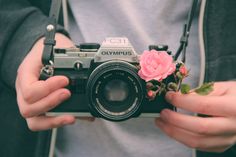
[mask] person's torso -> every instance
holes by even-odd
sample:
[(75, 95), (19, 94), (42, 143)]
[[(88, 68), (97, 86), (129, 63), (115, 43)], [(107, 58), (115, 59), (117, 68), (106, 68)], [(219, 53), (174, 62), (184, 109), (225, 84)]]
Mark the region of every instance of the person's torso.
[[(164, 2), (159, 0), (150, 0), (146, 2), (139, 0), (122, 0), (118, 1), (100, 0), (91, 2), (86, 0), (70, 0), (69, 2), (78, 27), (77, 32), (71, 33), (74, 40), (78, 42), (97, 42), (101, 43), (106, 37), (121, 37), (125, 36), (129, 39), (136, 51), (140, 54), (147, 49), (149, 44), (165, 44), (169, 45), (169, 49), (174, 53), (179, 45), (179, 40), (182, 32), (183, 24), (186, 20), (188, 11), (191, 5), (190, 0), (187, 4), (185, 0), (176, 1), (170, 0)], [(155, 126), (154, 118), (138, 118), (118, 123), (114, 123), (99, 119), (92, 123), (82, 121), (78, 121), (75, 125), (65, 127), (59, 131), (57, 146), (57, 156), (75, 156), (105, 157), (109, 156), (122, 157), (124, 156), (129, 157), (172, 157), (176, 156), (187, 157), (192, 157), (192, 150), (170, 138), (165, 135)], [(199, 53), (197, 34), (197, 21), (194, 20), (189, 43), (187, 58), (187, 64), (191, 71), (191, 77), (187, 80), (195, 87), (198, 81)]]

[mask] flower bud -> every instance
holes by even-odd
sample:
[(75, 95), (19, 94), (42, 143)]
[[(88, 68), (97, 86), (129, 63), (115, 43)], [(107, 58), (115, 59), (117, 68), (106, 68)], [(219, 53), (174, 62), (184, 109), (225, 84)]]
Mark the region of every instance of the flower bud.
[(186, 67), (183, 65), (179, 68), (179, 72), (183, 75), (181, 76), (185, 76), (184, 77), (188, 75), (188, 71)]
[(154, 100), (156, 96), (156, 92), (155, 92), (151, 90), (150, 89), (147, 93), (147, 98), (150, 100)]
[(147, 82), (146, 85), (146, 89), (149, 89), (147, 90), (152, 89), (154, 88), (154, 87), (153, 83), (149, 82)]
[(179, 80), (182, 80), (183, 79), (183, 75), (179, 72), (177, 72), (176, 75)]
[(176, 83), (172, 82), (170, 82), (167, 87), (168, 90), (171, 91), (177, 91), (178, 86), (177, 85)]

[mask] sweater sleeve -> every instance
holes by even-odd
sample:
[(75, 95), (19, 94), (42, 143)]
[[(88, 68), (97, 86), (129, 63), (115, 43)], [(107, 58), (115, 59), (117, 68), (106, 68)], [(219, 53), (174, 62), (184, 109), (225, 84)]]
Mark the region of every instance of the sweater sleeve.
[[(3, 83), (13, 89), (15, 88), (15, 81), (17, 73), (18, 68), (24, 58), (30, 50), (36, 41), (44, 35), (48, 19), (48, 17), (43, 14), (39, 9), (33, 6), (26, 0), (0, 0), (0, 78)], [(66, 32), (60, 26), (57, 31), (66, 34)]]

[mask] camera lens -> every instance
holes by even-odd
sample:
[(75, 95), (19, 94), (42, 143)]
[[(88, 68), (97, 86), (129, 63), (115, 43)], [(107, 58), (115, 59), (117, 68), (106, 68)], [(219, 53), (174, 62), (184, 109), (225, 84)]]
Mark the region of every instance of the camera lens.
[(110, 81), (105, 85), (103, 95), (106, 100), (107, 101), (111, 103), (115, 102), (119, 102), (121, 103), (125, 102), (126, 98), (127, 99), (129, 92), (128, 84), (122, 80), (115, 79)]
[(137, 68), (133, 65), (126, 62), (120, 61), (110, 61), (102, 64), (95, 68), (88, 80), (87, 87), (87, 94), (89, 101), (89, 105), (92, 113), (97, 116), (113, 121), (120, 121), (125, 120), (131, 117), (138, 116), (142, 102), (143, 98), (143, 89), (142, 85), (143, 85), (142, 81), (137, 74)]

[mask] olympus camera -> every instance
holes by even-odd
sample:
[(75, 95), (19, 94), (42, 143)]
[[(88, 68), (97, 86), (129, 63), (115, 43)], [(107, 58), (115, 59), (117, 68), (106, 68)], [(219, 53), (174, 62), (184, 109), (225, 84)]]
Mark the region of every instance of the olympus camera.
[[(46, 114), (51, 115), (69, 114), (77, 116), (77, 117), (88, 116), (100, 117), (112, 121), (122, 121), (134, 117), (142, 116), (143, 117), (157, 117), (162, 109), (166, 108), (173, 109), (173, 106), (166, 102), (163, 95), (158, 96), (153, 100), (151, 101), (146, 98), (146, 82), (140, 78), (138, 74), (139, 64), (139, 57), (130, 43), (127, 38), (106, 38), (104, 42), (101, 45), (96, 43), (86, 43), (80, 44), (77, 48), (55, 49), (53, 54), (54, 60), (53, 68), (54, 70), (54, 75), (63, 75), (68, 77), (70, 81), (68, 88), (72, 94), (70, 98)], [(163, 50), (167, 51), (168, 46), (160, 45), (150, 45), (149, 49)]]

